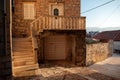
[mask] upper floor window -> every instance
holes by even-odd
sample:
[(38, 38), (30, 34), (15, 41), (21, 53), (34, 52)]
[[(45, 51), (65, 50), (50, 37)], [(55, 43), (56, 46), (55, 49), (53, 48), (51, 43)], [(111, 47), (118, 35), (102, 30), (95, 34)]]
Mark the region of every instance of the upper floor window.
[(62, 3), (57, 3), (59, 4), (54, 3), (50, 3), (49, 6), (49, 15), (56, 16), (64, 16), (64, 4)]
[(35, 19), (35, 4), (33, 3), (25, 3), (23, 4), (24, 12), (24, 19)]
[(54, 16), (59, 16), (59, 11), (56, 7), (54, 10)]

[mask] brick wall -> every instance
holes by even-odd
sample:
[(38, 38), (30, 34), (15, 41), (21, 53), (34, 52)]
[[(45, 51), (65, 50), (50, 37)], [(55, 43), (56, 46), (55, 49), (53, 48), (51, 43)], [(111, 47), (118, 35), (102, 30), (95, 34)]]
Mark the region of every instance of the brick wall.
[(86, 47), (86, 65), (91, 65), (97, 62), (102, 61), (109, 57), (110, 56), (111, 56), (113, 51), (112, 50), (112, 44), (110, 43), (98, 43), (94, 44), (87, 44)]
[[(32, 20), (24, 20), (23, 17), (23, 2), (35, 2), (36, 16), (35, 18), (37, 18), (42, 15), (49, 15), (49, 4), (52, 3), (56, 3), (55, 1), (57, 0), (15, 0), (14, 10), (13, 17), (13, 36), (16, 37), (29, 36), (28, 33), (29, 35), (29, 29), (30, 25), (29, 25)], [(64, 16), (69, 16), (80, 17), (80, 0), (58, 0), (58, 4), (61, 3), (65, 4), (64, 5)], [(25, 35), (26, 33), (27, 35)]]

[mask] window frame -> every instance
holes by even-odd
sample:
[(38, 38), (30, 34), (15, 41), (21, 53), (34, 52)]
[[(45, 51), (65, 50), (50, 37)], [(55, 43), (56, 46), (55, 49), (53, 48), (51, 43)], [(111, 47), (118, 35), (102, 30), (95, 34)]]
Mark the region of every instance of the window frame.
[[(65, 7), (64, 3), (57, 3), (59, 4), (53, 3), (49, 3), (49, 14), (50, 16), (54, 16), (54, 10), (53, 9), (57, 8), (59, 11), (59, 16), (64, 16), (65, 14)], [(61, 11), (60, 9), (60, 5), (62, 9)]]
[[(22, 4), (23, 10), (23, 19), (26, 20), (34, 20), (36, 17), (36, 7), (35, 2), (23, 2), (23, 6)], [(25, 9), (24, 8), (24, 4), (33, 4), (34, 6), (34, 18), (28, 19), (29, 18), (25, 18), (25, 13), (24, 15)]]
[(53, 11), (54, 11), (53, 14), (54, 12), (54, 16), (59, 16), (59, 9), (55, 8)]

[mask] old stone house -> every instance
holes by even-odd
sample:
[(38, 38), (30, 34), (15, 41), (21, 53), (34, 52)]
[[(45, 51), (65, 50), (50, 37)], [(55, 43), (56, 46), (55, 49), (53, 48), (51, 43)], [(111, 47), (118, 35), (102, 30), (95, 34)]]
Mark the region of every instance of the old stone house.
[[(11, 14), (7, 15), (8, 17), (8, 31), (6, 31), (10, 34), (7, 35), (8, 38), (6, 39), (9, 46), (8, 48), (8, 52), (7, 56), (9, 60), (8, 61), (10, 64), (12, 61), (12, 65), (8, 65), (10, 66), (9, 68), (11, 74), (11, 66), (12, 68), (12, 72), (13, 76), (32, 75), (33, 75), (38, 68), (39, 68), (39, 64), (40, 62), (61, 60), (64, 61), (69, 61), (77, 65), (84, 66), (85, 66), (86, 62), (86, 52), (85, 37), (86, 33), (85, 24), (85, 17), (80, 16), (80, 0), (30, 0), (12, 0), (12, 16)], [(6, 7), (8, 12), (8, 14), (11, 9), (11, 5), (10, 7), (11, 2), (7, 2), (9, 7)], [(10, 30), (10, 22), (12, 22), (12, 27)], [(12, 32), (12, 37), (11, 35), (10, 31)], [(12, 18), (9, 17), (13, 16), (12, 17)]]

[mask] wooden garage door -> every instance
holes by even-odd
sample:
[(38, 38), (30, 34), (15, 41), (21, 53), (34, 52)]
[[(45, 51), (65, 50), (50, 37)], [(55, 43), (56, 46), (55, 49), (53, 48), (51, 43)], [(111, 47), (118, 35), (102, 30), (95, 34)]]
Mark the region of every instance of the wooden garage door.
[(66, 57), (66, 37), (62, 35), (57, 35), (55, 36), (50, 36), (45, 39), (45, 45), (44, 49), (45, 57), (46, 60), (64, 60)]

